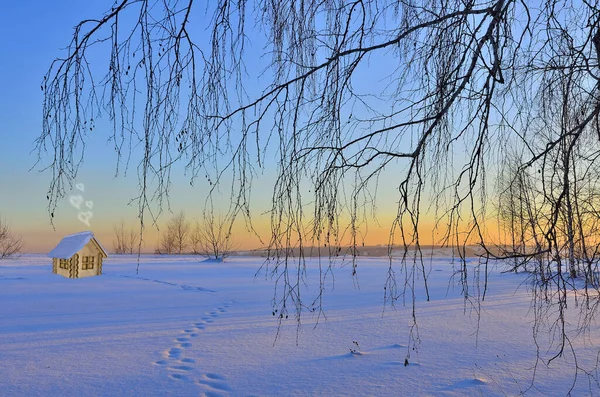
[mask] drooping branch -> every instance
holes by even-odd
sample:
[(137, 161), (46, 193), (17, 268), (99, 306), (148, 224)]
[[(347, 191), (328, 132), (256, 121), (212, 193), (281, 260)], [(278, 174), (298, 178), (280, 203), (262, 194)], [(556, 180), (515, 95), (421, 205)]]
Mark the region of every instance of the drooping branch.
[[(599, 246), (593, 236), (597, 227), (597, 146), (600, 138), (599, 3), (586, 1), (574, 5), (552, 0), (539, 7), (517, 0), (387, 2), (383, 0), (326, 1), (322, 2), (217, 1), (200, 10), (194, 1), (122, 0), (101, 18), (85, 20), (77, 26), (65, 56), (54, 61), (44, 79), (44, 125), (37, 143), (40, 162), (52, 171), (48, 208), (51, 216), (80, 168), (86, 141), (103, 115), (112, 122), (111, 141), (126, 173), (132, 160), (138, 167), (140, 220), (149, 212), (154, 222), (169, 199), (171, 167), (182, 161), (193, 182), (205, 180), (212, 195), (227, 182), (231, 189), (227, 220), (243, 217), (252, 228), (252, 179), (265, 170), (276, 169), (270, 214), (269, 260), (265, 265), (277, 284), (273, 303), (279, 314), (290, 313), (299, 322), (303, 310), (322, 312), (322, 294), (312, 300), (302, 297), (305, 248), (312, 245), (333, 258), (343, 251), (351, 255), (353, 277), (358, 273), (357, 258), (367, 230), (385, 199), (378, 195), (381, 181), (397, 186), (397, 212), (389, 222), (390, 265), (384, 298), (391, 303), (409, 298), (415, 311), (419, 282), (424, 282), (423, 299), (428, 299), (427, 272), (423, 259), (423, 219), (434, 217), (442, 237), (437, 243), (463, 247), (479, 243), (488, 257), (510, 259), (514, 270), (534, 270), (541, 294), (559, 307), (559, 324), (574, 274), (586, 274), (586, 284), (595, 289)], [(471, 271), (464, 258), (456, 272), (466, 300), (476, 307), (486, 297), (488, 260)], [(490, 242), (490, 218), (496, 218), (509, 240)], [(404, 251), (398, 261), (390, 255), (396, 245)], [(567, 330), (562, 327), (561, 350), (565, 347)], [(490, 198), (494, 180), (500, 193)], [(561, 272), (564, 262), (575, 271)]]

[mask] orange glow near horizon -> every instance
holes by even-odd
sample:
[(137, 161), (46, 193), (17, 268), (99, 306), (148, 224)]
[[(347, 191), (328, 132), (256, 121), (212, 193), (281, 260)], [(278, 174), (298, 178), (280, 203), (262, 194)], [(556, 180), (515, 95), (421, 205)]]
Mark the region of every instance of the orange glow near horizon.
[[(51, 226), (43, 230), (35, 230), (28, 228), (13, 228), (14, 232), (23, 238), (25, 252), (32, 253), (47, 253), (66, 235), (89, 229), (85, 225), (72, 222), (52, 230)], [(271, 229), (268, 221), (254, 220), (254, 227), (260, 238), (253, 232), (247, 230), (242, 221), (236, 222), (233, 228), (232, 238), (235, 250), (246, 250), (263, 249), (268, 245), (271, 234)], [(390, 231), (391, 219), (380, 220), (379, 224), (370, 224), (367, 231), (360, 231), (357, 236), (357, 245), (373, 246), (386, 245), (390, 243)], [(435, 222), (431, 219), (426, 219), (421, 221), (419, 233), (420, 244), (424, 246), (433, 246), (440, 245), (444, 236), (444, 231), (434, 229)], [(114, 237), (113, 226), (118, 220), (113, 223), (92, 224), (91, 229), (98, 240), (108, 251), (112, 253)], [(154, 253), (158, 246), (159, 232), (155, 227), (147, 227), (143, 233), (142, 253)], [(494, 242), (498, 240), (497, 227), (489, 222), (485, 226), (485, 241)], [(352, 243), (348, 235), (340, 241), (340, 245), (348, 246)], [(398, 231), (393, 242), (395, 246), (403, 245)], [(464, 236), (459, 236), (449, 242), (463, 241)], [(312, 241), (304, 241), (305, 245), (313, 245)], [(471, 238), (471, 243), (477, 243), (476, 238)], [(406, 241), (410, 246), (414, 241)], [(293, 241), (292, 245), (295, 245), (297, 241)]]

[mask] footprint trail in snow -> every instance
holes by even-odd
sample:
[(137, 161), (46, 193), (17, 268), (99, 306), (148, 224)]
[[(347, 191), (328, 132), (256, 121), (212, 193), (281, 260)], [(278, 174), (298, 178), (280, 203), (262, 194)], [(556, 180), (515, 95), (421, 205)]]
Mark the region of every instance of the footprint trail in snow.
[[(188, 349), (192, 347), (195, 340), (206, 327), (216, 320), (220, 314), (225, 313), (233, 301), (231, 300), (213, 310), (207, 312), (199, 321), (195, 322), (189, 327), (185, 329), (173, 340), (174, 346), (168, 349), (163, 352), (163, 359), (156, 361), (155, 364), (166, 368), (171, 378), (180, 381), (188, 381), (196, 379), (194, 383), (199, 386), (202, 390), (201, 396), (214, 397), (225, 396), (229, 394), (230, 388), (224, 376), (214, 373), (201, 373), (199, 370), (197, 360), (189, 356)], [(199, 378), (196, 374), (200, 372)]]

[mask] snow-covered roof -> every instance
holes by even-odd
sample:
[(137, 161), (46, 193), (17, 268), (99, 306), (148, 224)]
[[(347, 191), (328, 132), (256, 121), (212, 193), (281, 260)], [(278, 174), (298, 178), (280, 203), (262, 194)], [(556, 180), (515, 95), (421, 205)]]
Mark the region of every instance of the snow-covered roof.
[(80, 250), (93, 239), (105, 256), (107, 255), (106, 251), (94, 237), (93, 233), (90, 231), (84, 231), (78, 233), (72, 234), (64, 237), (54, 249), (48, 253), (48, 257), (63, 259), (67, 259), (71, 257)]

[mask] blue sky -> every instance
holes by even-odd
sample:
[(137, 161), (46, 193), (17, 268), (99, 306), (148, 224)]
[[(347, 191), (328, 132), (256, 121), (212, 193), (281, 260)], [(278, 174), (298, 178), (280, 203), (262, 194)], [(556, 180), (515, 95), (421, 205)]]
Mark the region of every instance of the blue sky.
[[(99, 17), (112, 2), (63, 0), (56, 2), (41, 1), (11, 2), (3, 5), (0, 33), (4, 39), (0, 69), (0, 103), (0, 215), (11, 223), (13, 230), (24, 237), (28, 252), (47, 252), (65, 235), (89, 228), (77, 219), (78, 211), (69, 202), (69, 196), (61, 202), (55, 216), (55, 229), (51, 226), (46, 204), (46, 196), (51, 176), (49, 172), (40, 172), (40, 166), (33, 168), (38, 154), (33, 152), (35, 139), (40, 135), (43, 93), (40, 88), (43, 77), (52, 61), (70, 41), (74, 26), (83, 19)], [(93, 216), (90, 221), (91, 228), (104, 244), (110, 247), (113, 239), (112, 228), (121, 218), (131, 225), (136, 222), (137, 204), (127, 205), (137, 192), (136, 161), (134, 157), (128, 176), (115, 178), (116, 155), (107, 140), (107, 126), (100, 120), (94, 132), (89, 135), (85, 160), (75, 182), (85, 185), (85, 192), (74, 190), (71, 195), (81, 194), (85, 200), (93, 203)], [(174, 212), (184, 210), (190, 219), (200, 215), (207, 187), (201, 180), (190, 188), (189, 177), (184, 175), (183, 168), (178, 166), (174, 169), (171, 205)], [(269, 172), (255, 180), (253, 187), (255, 218), (260, 229), (268, 236), (267, 215), (260, 221), (260, 214), (268, 210), (272, 189), (273, 175)], [(380, 185), (378, 194), (385, 197), (383, 208), (388, 214), (394, 214), (398, 172), (392, 169), (387, 175), (395, 182)], [(245, 248), (257, 246), (258, 241), (249, 234), (240, 233), (237, 245)], [(382, 221), (383, 229), (374, 223), (370, 225), (370, 233), (386, 236), (390, 224)], [(146, 230), (147, 250), (151, 251), (155, 248), (156, 230)], [(368, 65), (369, 71), (384, 68), (375, 60)], [(226, 202), (229, 195), (225, 185), (223, 197)]]
[[(41, 127), (41, 108), (42, 94), (40, 86), (45, 70), (61, 46), (68, 42), (70, 31), (76, 20), (84, 11), (82, 7), (84, 3), (74, 1), (54, 2), (36, 1), (34, 2), (8, 2), (3, 5), (2, 20), (0, 24), (0, 33), (3, 38), (3, 60), (0, 66), (0, 86), (3, 90), (0, 99), (0, 212), (5, 219), (10, 222), (14, 231), (24, 235), (28, 248), (37, 248), (38, 243), (30, 240), (52, 239), (52, 229), (45, 208), (45, 200), (48, 181), (48, 177), (28, 170), (35, 164), (36, 156), (31, 152)], [(69, 228), (69, 220), (61, 220), (57, 225), (61, 230)]]
[[(83, 184), (85, 192), (74, 190), (60, 204), (55, 214), (54, 228), (50, 223), (46, 197), (51, 176), (49, 172), (42, 172), (39, 165), (35, 167), (37, 153), (33, 152), (35, 140), (41, 132), (43, 93), (40, 88), (43, 77), (52, 60), (56, 58), (70, 41), (74, 26), (83, 19), (99, 17), (112, 3), (100, 1), (88, 2), (72, 0), (63, 0), (56, 2), (43, 1), (13, 2), (4, 4), (0, 32), (4, 38), (0, 68), (0, 139), (0, 216), (10, 223), (13, 231), (23, 236), (28, 252), (47, 252), (65, 235), (89, 228), (77, 219), (79, 211), (70, 204), (69, 197), (81, 194), (85, 201), (91, 201), (93, 216), (90, 220), (91, 229), (107, 247), (112, 245), (112, 227), (123, 218), (127, 224), (137, 224), (137, 204), (128, 205), (137, 194), (136, 159), (133, 159), (128, 175), (115, 178), (116, 156), (104, 133), (109, 128), (100, 121), (96, 129), (88, 138), (85, 160), (75, 182)], [(173, 173), (173, 188), (170, 194), (172, 211), (184, 210), (190, 221), (200, 215), (208, 187), (199, 179), (193, 188), (189, 184), (189, 174), (184, 176), (183, 167), (177, 166)], [(253, 189), (264, 199), (256, 201), (265, 203), (256, 213), (264, 212), (271, 193), (268, 176), (257, 180)], [(255, 247), (259, 243), (251, 234), (242, 233), (236, 244), (241, 247)], [(152, 251), (156, 246), (157, 230), (146, 229), (146, 250)], [(223, 187), (224, 197), (229, 198), (227, 187)], [(161, 217), (162, 222), (170, 216), (168, 212)], [(48, 165), (46, 156), (40, 164)]]
[[(81, 19), (100, 16), (111, 2), (62, 0), (57, 2), (38, 1), (3, 3), (2, 20), (0, 24), (0, 33), (4, 39), (0, 69), (0, 85), (2, 92), (0, 99), (0, 215), (11, 224), (13, 230), (25, 238), (27, 250), (34, 252), (46, 252), (64, 235), (88, 228), (76, 218), (79, 211), (70, 204), (67, 197), (61, 203), (55, 216), (55, 231), (51, 224), (46, 205), (46, 195), (50, 178), (49, 172), (40, 172), (40, 166), (33, 168), (38, 154), (33, 152), (35, 139), (40, 135), (43, 93), (40, 88), (43, 76), (51, 62), (69, 42), (74, 27)], [(126, 205), (136, 195), (135, 167), (128, 177), (114, 178), (116, 157), (104, 135), (90, 135), (85, 160), (76, 182), (84, 184), (85, 191), (81, 193), (86, 201), (91, 201), (93, 216), (90, 221), (91, 228), (110, 246), (112, 242), (112, 225), (122, 218), (131, 223), (136, 220), (137, 207)], [(182, 198), (192, 196), (188, 183), (181, 183), (183, 175), (177, 175), (174, 192), (171, 197), (174, 210), (194, 210), (191, 202)], [(148, 238), (152, 240), (154, 231), (149, 231)], [(79, 191), (75, 190), (72, 195), (78, 195)], [(95, 131), (101, 133), (102, 127)], [(148, 249), (154, 249), (150, 243)]]

